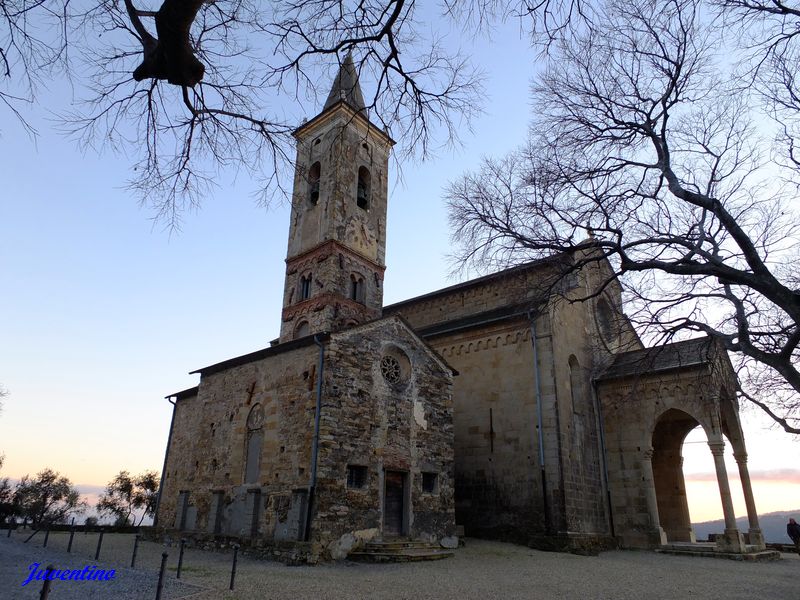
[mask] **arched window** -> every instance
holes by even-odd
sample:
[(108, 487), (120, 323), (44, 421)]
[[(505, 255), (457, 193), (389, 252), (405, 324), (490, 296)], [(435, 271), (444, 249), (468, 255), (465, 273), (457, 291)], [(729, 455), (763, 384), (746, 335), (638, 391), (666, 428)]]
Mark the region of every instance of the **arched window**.
[(358, 172), (357, 195), (357, 204), (359, 208), (366, 210), (369, 206), (370, 197), (371, 177), (369, 170), (365, 167), (360, 167)]
[(300, 277), (299, 286), (299, 300), (305, 300), (309, 298), (311, 294), (311, 285), (312, 277), (310, 273)]
[(360, 303), (365, 303), (365, 291), (364, 278), (354, 274), (350, 278), (350, 299)]
[(321, 172), (321, 166), (319, 161), (313, 163), (309, 170), (308, 179), (308, 201), (313, 206), (317, 205), (319, 198), (319, 192)]
[(570, 383), (571, 391), (572, 411), (578, 414), (582, 414), (582, 408), (585, 401), (584, 397), (583, 382), (580, 365), (575, 355), (570, 355), (569, 360)]
[(615, 341), (617, 336), (616, 317), (612, 309), (606, 299), (601, 297), (597, 302), (596, 317), (601, 334), (607, 344)]
[(263, 432), (262, 428), (263, 420), (263, 410), (261, 404), (255, 404), (251, 410), (247, 419), (247, 441), (244, 480), (245, 483), (254, 483), (258, 481), (260, 472), (261, 460), (261, 450), (263, 438)]
[(309, 335), (310, 331), (310, 327), (308, 321), (302, 321), (295, 327), (294, 339), (298, 339)]

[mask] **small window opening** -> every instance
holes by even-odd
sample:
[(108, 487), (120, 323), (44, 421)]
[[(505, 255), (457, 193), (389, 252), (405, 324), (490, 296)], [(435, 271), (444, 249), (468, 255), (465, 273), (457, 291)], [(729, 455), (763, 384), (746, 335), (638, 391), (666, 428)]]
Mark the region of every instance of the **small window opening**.
[(357, 204), (359, 208), (366, 210), (369, 206), (370, 192), (371, 178), (369, 170), (363, 166), (359, 168), (358, 174), (357, 195)]
[(319, 192), (321, 172), (321, 164), (317, 161), (310, 168), (308, 176), (308, 197), (309, 203), (313, 206), (317, 205), (319, 198)]
[(321, 140), (320, 138), (316, 138), (313, 143), (315, 145), (316, 145), (320, 144)]
[(366, 143), (362, 143), (362, 147), (364, 150), (369, 151), (369, 145)]
[(301, 276), (299, 284), (299, 290), (300, 300), (305, 300), (310, 297), (312, 276), (310, 274)]
[(422, 491), (425, 493), (429, 493), (431, 494), (436, 492), (438, 478), (436, 473), (424, 472), (422, 474)]
[(350, 288), (350, 299), (363, 304), (365, 302), (364, 283), (364, 279), (356, 275), (351, 275)]
[(351, 489), (361, 489), (365, 487), (367, 483), (367, 479), (368, 471), (366, 466), (352, 465), (347, 465), (347, 487)]

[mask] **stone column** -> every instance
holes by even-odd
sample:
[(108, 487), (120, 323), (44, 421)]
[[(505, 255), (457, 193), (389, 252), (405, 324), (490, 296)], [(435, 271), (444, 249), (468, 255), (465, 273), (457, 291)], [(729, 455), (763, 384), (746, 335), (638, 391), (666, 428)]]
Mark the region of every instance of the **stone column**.
[(684, 456), (679, 456), (676, 478), (678, 497), (676, 500), (680, 499), (681, 519), (680, 527), (676, 527), (678, 537), (678, 541), (683, 541), (691, 543), (696, 543), (696, 537), (691, 524), (691, 520), (689, 512), (685, 481), (683, 469), (684, 461)]
[(707, 441), (714, 458), (716, 472), (722, 503), (725, 525), (725, 532), (723, 536), (717, 539), (717, 550), (725, 552), (733, 552), (740, 553), (744, 551), (744, 543), (741, 534), (737, 528), (727, 473), (724, 458), (725, 443), (721, 440)]
[(643, 482), (646, 504), (650, 521), (651, 535), (650, 543), (655, 546), (667, 544), (666, 535), (660, 524), (657, 497), (653, 474), (652, 463), (652, 459), (654, 451), (652, 447), (644, 450), (641, 461)]
[(763, 550), (766, 548), (764, 538), (759, 523), (747, 465), (747, 456), (746, 452), (735, 452), (734, 455), (738, 468), (748, 515), (749, 527), (749, 543), (754, 546), (759, 550)]

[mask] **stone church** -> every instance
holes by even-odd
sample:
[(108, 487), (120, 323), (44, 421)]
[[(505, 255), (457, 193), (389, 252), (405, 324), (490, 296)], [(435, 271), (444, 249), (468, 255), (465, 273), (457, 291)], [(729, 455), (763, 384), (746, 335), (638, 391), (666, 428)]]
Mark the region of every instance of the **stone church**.
[[(321, 113), (295, 130), (297, 149), (280, 337), (266, 348), (199, 369), (200, 385), (168, 396), (174, 406), (156, 518), (158, 527), (190, 533), (199, 538), (236, 538), (258, 547), (285, 543), (303, 548), (308, 560), (339, 558), (365, 542), (403, 537), (452, 545), (456, 532), (554, 549), (651, 548), (675, 542), (694, 542), (682, 469), (681, 447), (687, 433), (702, 425), (715, 461), (726, 526), (716, 540), (717, 551), (738, 552), (764, 547), (748, 475), (746, 449), (738, 414), (735, 376), (726, 353), (707, 338), (645, 348), (622, 312), (621, 290), (604, 261), (582, 262), (593, 252), (591, 239), (579, 251), (528, 263), (388, 306), (383, 305), (389, 155), (394, 141), (368, 118), (353, 62), (348, 57), (341, 67)], [(723, 452), (726, 441), (733, 447), (747, 505), (749, 531), (737, 530)]]

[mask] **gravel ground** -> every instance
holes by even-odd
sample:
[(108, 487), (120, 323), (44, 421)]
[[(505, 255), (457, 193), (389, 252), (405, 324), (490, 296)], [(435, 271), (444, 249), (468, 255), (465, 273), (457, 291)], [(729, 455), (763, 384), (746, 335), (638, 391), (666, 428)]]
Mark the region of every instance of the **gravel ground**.
[[(155, 598), (160, 560), (161, 547), (155, 544), (148, 554), (155, 554), (155, 562), (149, 556), (139, 564), (137, 559), (137, 569), (129, 569), (133, 540), (131, 535), (105, 535), (99, 561), (94, 560), (98, 534), (75, 534), (71, 555), (67, 553), (68, 533), (50, 533), (47, 549), (42, 547), (44, 535), (40, 532), (28, 544), (22, 543), (32, 532), (18, 533), (8, 540), (5, 529), (0, 538), (0, 599), (38, 599), (42, 586), (41, 581), (32, 581), (23, 587), (22, 583), (26, 580), (30, 572), (29, 568), (32, 563), (40, 563), (42, 569), (51, 563), (58, 569), (82, 570), (87, 566), (96, 566), (104, 570), (115, 569), (115, 577), (108, 581), (52, 581), (49, 600), (96, 600), (112, 598), (122, 600), (137, 600)], [(203, 588), (176, 580), (173, 572), (165, 581), (162, 599), (173, 599), (187, 597)]]
[(97, 534), (76, 534), (71, 556), (65, 553), (68, 534), (51, 534), (47, 550), (42, 548), (41, 533), (28, 544), (21, 543), (28, 534), (17, 533), (9, 540), (0, 537), (0, 598), (37, 598), (41, 584), (20, 588), (31, 562), (62, 564), (75, 568), (93, 564), (118, 570), (113, 582), (55, 582), (49, 600), (109, 598), (154, 599), (157, 572), (162, 551), (169, 551), (167, 583), (164, 598), (189, 598), (196, 600), (333, 598), (408, 599), (448, 598), (471, 599), (640, 599), (800, 600), (800, 556), (784, 554), (784, 560), (764, 563), (659, 555), (647, 552), (609, 552), (593, 557), (541, 552), (514, 545), (470, 539), (454, 558), (435, 562), (380, 565), (349, 563), (311, 567), (291, 567), (239, 556), (235, 592), (228, 591), (232, 554), (186, 549), (181, 581), (174, 579), (179, 549), (145, 541), (140, 544), (136, 570), (128, 569), (133, 542), (132, 535), (105, 535), (99, 564), (92, 560), (97, 542)]

